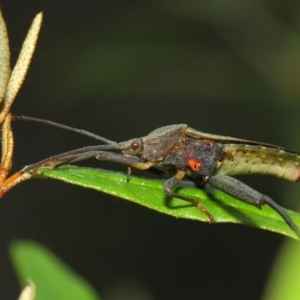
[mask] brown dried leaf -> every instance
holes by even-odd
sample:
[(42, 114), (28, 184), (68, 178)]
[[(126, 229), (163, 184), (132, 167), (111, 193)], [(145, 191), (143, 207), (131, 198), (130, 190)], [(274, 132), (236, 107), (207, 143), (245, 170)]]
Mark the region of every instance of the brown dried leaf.
[(42, 20), (42, 13), (39, 13), (34, 19), (23, 44), (21, 51), (15, 66), (10, 77), (4, 99), (4, 107), (0, 114), (0, 125), (4, 121), (17, 94), (24, 80), (34, 51)]
[(3, 100), (4, 96), (9, 78), (10, 74), (10, 58), (9, 43), (6, 26), (5, 22), (2, 15), (1, 10), (0, 9), (0, 104)]

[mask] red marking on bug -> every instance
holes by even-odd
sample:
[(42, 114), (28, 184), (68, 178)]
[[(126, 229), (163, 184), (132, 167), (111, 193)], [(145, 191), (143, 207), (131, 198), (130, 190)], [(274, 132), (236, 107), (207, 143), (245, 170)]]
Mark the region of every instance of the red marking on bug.
[(199, 172), (202, 165), (200, 160), (195, 158), (190, 158), (187, 163), (187, 164), (193, 171), (198, 172)]

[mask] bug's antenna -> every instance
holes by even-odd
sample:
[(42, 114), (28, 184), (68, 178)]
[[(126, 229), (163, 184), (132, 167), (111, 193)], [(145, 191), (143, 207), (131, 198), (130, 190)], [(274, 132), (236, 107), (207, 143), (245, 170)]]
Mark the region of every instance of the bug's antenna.
[(83, 129), (74, 128), (66, 125), (50, 121), (51, 120), (47, 120), (36, 118), (24, 116), (13, 116), (12, 115), (11, 120), (16, 121), (31, 121), (44, 124), (49, 125), (63, 129), (74, 132), (90, 137), (94, 139), (99, 140), (107, 144), (116, 144), (116, 142), (110, 140), (93, 133), (90, 132)]

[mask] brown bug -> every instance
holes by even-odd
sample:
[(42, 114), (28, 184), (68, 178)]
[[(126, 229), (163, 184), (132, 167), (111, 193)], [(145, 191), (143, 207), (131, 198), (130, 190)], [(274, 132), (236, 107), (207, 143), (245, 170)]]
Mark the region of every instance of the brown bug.
[[(159, 128), (151, 132), (146, 136), (119, 143), (107, 139), (89, 132), (49, 121), (22, 116), (11, 118), (15, 120), (23, 120), (41, 122), (80, 133), (98, 139), (106, 144), (102, 145), (90, 146), (56, 155), (24, 168), (19, 174), (35, 171), (38, 167), (49, 167), (53, 168), (64, 164), (68, 164), (94, 157), (99, 160), (115, 162), (143, 170), (147, 170), (170, 177), (164, 183), (164, 191), (168, 196), (178, 198), (189, 202), (196, 206), (208, 217), (210, 222), (214, 222), (214, 218), (198, 200), (175, 193), (173, 189), (182, 179), (186, 177), (195, 181), (200, 181), (204, 184), (208, 184), (242, 201), (258, 207), (267, 204), (279, 213), (292, 230), (300, 237), (300, 230), (282, 208), (268, 196), (262, 194), (231, 176), (232, 175), (257, 173), (276, 176), (294, 182), (300, 179), (300, 155), (296, 153), (274, 145), (229, 137), (204, 133), (191, 128), (184, 124), (172, 125)], [(107, 152), (107, 150), (117, 150), (122, 153)]]

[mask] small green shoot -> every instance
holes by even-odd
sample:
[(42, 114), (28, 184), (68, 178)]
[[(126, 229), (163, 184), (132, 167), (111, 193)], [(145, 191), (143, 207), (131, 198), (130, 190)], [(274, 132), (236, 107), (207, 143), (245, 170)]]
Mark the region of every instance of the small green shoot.
[(89, 284), (72, 270), (49, 250), (45, 247), (35, 242), (29, 241), (16, 241), (10, 245), (10, 256), (22, 287), (31, 283), (35, 286), (36, 292), (36, 300), (42, 299), (44, 300), (51, 299), (62, 300), (66, 299), (79, 300), (100, 300), (100, 298)]

